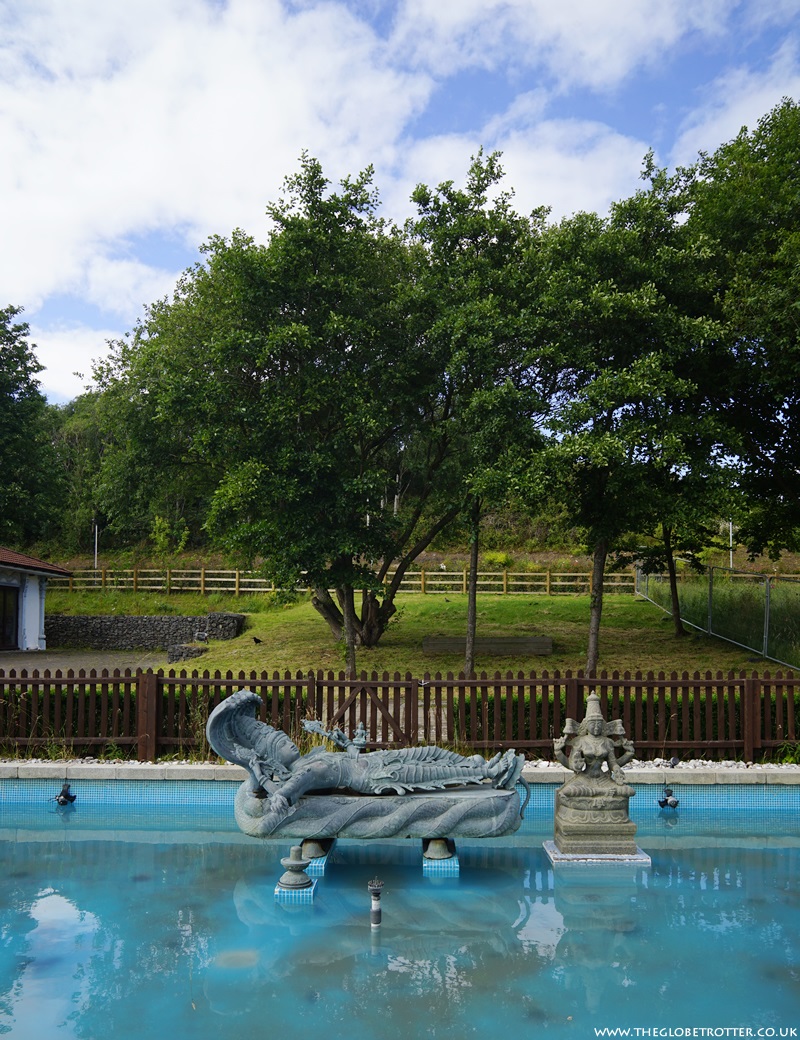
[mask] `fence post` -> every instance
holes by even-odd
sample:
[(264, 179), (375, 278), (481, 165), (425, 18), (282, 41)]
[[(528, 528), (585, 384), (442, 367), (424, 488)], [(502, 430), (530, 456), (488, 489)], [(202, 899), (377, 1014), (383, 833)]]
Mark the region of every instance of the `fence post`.
[(405, 704), (406, 714), (405, 723), (410, 745), (415, 746), (418, 740), (419, 722), (419, 680), (412, 677), (410, 690), (406, 690)]
[(549, 596), (551, 595), (551, 571), (548, 567), (546, 574), (546, 595)]
[(763, 638), (763, 651), (762, 653), (764, 658), (768, 658), (769, 640), (770, 616), (770, 604), (771, 582), (769, 575), (765, 575), (765, 602), (764, 615)]
[(145, 673), (138, 670), (136, 680), (138, 760), (155, 762), (157, 751), (158, 676), (151, 671)]
[(421, 589), (421, 593), (424, 594), (426, 593), (426, 588), (425, 571), (423, 567), (420, 572)]
[(760, 699), (761, 695), (760, 680), (745, 677), (742, 695), (743, 755), (745, 762), (753, 761), (755, 748), (761, 745), (760, 734)]
[(574, 676), (569, 676), (566, 680), (566, 703), (565, 707), (566, 713), (566, 717), (577, 720), (578, 710), (578, 679)]
[(316, 719), (321, 720), (321, 712), (317, 705), (316, 682), (315, 673), (310, 670), (306, 677), (306, 706), (307, 714)]
[(503, 588), (502, 586), (503, 595), (508, 595), (508, 571), (506, 567), (503, 570)]
[(203, 597), (206, 593), (206, 570), (205, 566), (201, 566), (201, 586), (200, 590)]
[(466, 595), (468, 590), (468, 568), (466, 564), (463, 568), (462, 589), (462, 594)]

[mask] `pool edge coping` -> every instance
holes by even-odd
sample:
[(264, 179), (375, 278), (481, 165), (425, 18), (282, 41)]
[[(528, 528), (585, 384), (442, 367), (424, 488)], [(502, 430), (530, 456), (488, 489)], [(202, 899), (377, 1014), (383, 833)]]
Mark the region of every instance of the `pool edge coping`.
[[(228, 764), (198, 763), (156, 763), (55, 761), (49, 762), (19, 760), (0, 762), (0, 779), (103, 780), (173, 781), (184, 780), (243, 781), (248, 775), (244, 767)], [(699, 767), (624, 769), (626, 780), (631, 783), (661, 786), (688, 784), (716, 785), (723, 784), (749, 785), (760, 784), (800, 785), (800, 766), (778, 766), (714, 767), (710, 765)], [(523, 779), (532, 784), (561, 784), (568, 777), (569, 771), (559, 766), (533, 767), (523, 769)]]

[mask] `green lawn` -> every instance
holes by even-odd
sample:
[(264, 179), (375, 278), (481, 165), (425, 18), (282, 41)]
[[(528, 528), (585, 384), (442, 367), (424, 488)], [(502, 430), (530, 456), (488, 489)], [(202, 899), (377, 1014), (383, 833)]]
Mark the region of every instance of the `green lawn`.
[[(164, 613), (201, 614), (211, 610), (233, 610), (247, 613), (246, 631), (234, 641), (212, 644), (208, 653), (186, 667), (227, 671), (338, 670), (343, 667), (343, 650), (332, 642), (328, 629), (306, 598), (285, 605), (268, 596), (202, 596), (189, 594), (135, 594), (116, 591), (76, 593), (54, 590), (48, 593), (47, 611), (74, 613)], [(601, 637), (601, 668), (610, 671), (681, 671), (776, 670), (769, 662), (755, 661), (753, 653), (705, 636), (693, 635), (679, 640), (674, 637), (670, 618), (652, 604), (628, 595), (610, 595), (605, 599)], [(588, 596), (558, 596), (550, 597), (482, 595), (478, 601), (478, 635), (539, 635), (553, 638), (553, 655), (522, 658), (486, 656), (477, 660), (478, 671), (530, 671), (580, 669), (585, 661), (589, 608)], [(447, 597), (436, 595), (408, 595), (397, 598), (398, 612), (376, 648), (358, 650), (358, 669), (415, 674), (457, 672), (464, 666), (461, 655), (423, 655), (422, 640), (425, 635), (464, 635), (467, 597), (454, 594)]]

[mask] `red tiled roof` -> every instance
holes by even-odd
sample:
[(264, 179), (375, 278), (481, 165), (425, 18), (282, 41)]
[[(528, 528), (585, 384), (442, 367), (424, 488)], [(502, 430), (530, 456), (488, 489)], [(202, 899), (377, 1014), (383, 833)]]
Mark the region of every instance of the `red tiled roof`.
[(0, 547), (0, 566), (8, 566), (14, 568), (61, 575), (69, 575), (71, 572), (63, 568), (11, 550)]

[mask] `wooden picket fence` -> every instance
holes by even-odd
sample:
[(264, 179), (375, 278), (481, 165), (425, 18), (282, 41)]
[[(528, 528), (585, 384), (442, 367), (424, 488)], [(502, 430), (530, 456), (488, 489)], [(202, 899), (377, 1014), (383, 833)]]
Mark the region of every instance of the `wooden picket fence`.
[[(171, 593), (190, 592), (203, 594), (218, 593), (241, 595), (262, 594), (276, 591), (275, 585), (254, 571), (204, 568), (186, 569), (126, 568), (76, 569), (67, 577), (51, 577), (48, 582), (51, 588), (67, 588), (71, 591), (110, 589)], [(477, 592), (506, 595), (521, 594), (548, 595), (589, 593), (591, 572), (560, 572), (548, 570), (540, 572), (521, 572), (505, 569), (500, 571), (479, 571), (477, 575)], [(422, 569), (406, 572), (399, 590), (404, 593), (439, 594), (466, 594), (470, 571), (466, 567), (456, 571)], [(605, 592), (634, 594), (636, 577), (632, 571), (606, 574), (604, 581)], [(392, 580), (395, 572), (389, 572), (384, 580), (387, 586)]]
[(766, 760), (797, 750), (800, 715), (800, 678), (791, 673), (774, 675), (627, 673), (586, 677), (580, 672), (461, 676), (362, 673), (357, 680), (347, 680), (342, 673), (204, 673), (180, 671), (25, 671), (0, 672), (0, 753), (16, 756), (59, 757), (86, 755), (155, 761), (165, 757), (212, 757), (204, 737), (208, 713), (232, 691), (247, 686), (262, 698), (261, 718), (303, 741), (302, 719), (314, 718), (352, 733), (359, 721), (366, 727), (369, 748), (434, 743), (486, 752), (515, 747), (531, 758), (552, 758), (553, 738), (561, 734), (566, 717), (581, 720), (587, 693), (597, 691), (607, 718), (621, 718), (641, 760), (659, 757)]

